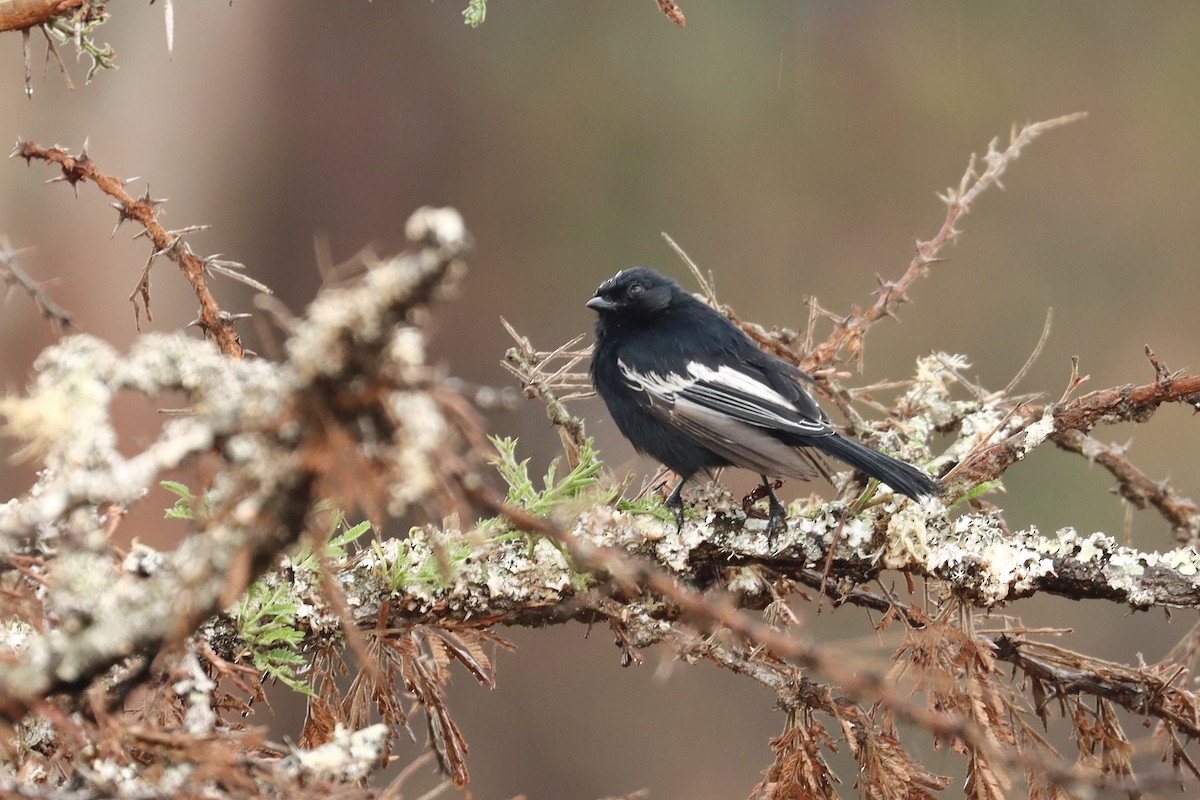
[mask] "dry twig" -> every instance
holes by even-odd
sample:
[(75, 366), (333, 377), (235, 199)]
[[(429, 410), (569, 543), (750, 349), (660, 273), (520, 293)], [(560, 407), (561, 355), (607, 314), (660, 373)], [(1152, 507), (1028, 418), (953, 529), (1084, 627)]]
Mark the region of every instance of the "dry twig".
[(72, 323), (72, 315), (55, 302), (43, 286), (32, 279), (16, 262), (17, 252), (13, 251), (7, 239), (0, 239), (0, 283), (18, 287), (28, 294), (42, 315), (49, 320), (61, 331), (70, 327)]

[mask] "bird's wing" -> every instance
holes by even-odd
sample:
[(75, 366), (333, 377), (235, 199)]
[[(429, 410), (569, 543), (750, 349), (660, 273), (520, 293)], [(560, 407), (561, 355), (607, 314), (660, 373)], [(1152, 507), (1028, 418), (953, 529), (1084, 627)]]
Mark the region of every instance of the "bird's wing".
[(618, 366), (622, 376), (633, 389), (646, 393), (650, 400), (675, 405), (681, 401), (728, 417), (744, 424), (766, 429), (778, 434), (820, 438), (835, 431), (829, 421), (812, 400), (798, 385), (792, 384), (794, 391), (786, 395), (755, 375), (727, 365), (712, 367), (695, 361), (688, 363), (684, 373), (640, 372), (619, 360)]
[[(797, 447), (796, 437), (823, 437), (834, 433), (833, 428), (808, 395), (796, 387), (804, 402), (797, 403), (755, 376), (729, 366), (711, 367), (698, 362), (689, 362), (685, 373), (640, 372), (618, 361), (619, 372), (632, 388), (644, 394), (651, 411), (736, 465), (769, 475), (803, 478), (829, 474), (814, 453)], [(813, 417), (812, 409), (821, 417)]]

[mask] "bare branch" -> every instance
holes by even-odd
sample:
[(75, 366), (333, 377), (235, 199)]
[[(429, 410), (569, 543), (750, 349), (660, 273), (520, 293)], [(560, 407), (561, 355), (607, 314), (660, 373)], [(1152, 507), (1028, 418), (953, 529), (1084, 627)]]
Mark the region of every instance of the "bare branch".
[(61, 331), (71, 327), (73, 316), (54, 301), (44, 287), (32, 279), (16, 262), (17, 252), (13, 251), (7, 239), (0, 238), (0, 283), (10, 286), (18, 286), (31, 298), (43, 317), (50, 320)]

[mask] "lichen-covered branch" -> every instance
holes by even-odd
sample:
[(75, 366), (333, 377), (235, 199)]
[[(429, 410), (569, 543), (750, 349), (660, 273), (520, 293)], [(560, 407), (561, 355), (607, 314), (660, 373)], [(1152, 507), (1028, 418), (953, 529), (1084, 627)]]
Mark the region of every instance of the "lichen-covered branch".
[[(144, 337), (124, 356), (88, 336), (71, 337), (48, 349), (38, 362), (38, 379), (27, 398), (8, 398), (3, 405), (7, 434), (26, 437), (28, 451), (40, 454), (46, 467), (29, 493), (0, 507), (0, 570), (10, 570), (23, 558), (66, 550), (49, 565), (50, 601), (64, 626), (25, 637), (0, 674), (0, 713), (14, 720), (50, 693), (81, 686), (131, 655), (150, 657), (170, 641), (179, 640), (228, 603), (305, 531), (309, 511), (324, 497), (356, 498), (338, 478), (341, 469), (363, 469), (391, 491), (378, 500), (394, 515), (439, 494), (439, 459), (456, 448), (453, 430), (428, 392), (421, 334), (407, 322), (409, 312), (454, 278), (468, 239), (457, 212), (424, 208), (410, 219), (408, 231), (419, 249), (374, 265), (356, 288), (325, 291), (296, 327), (284, 364), (227, 359), (209, 344), (179, 335)], [(206, 509), (196, 531), (165, 559), (137, 559), (125, 570), (110, 561), (106, 540), (112, 524), (168, 470), (203, 458), (215, 458), (220, 467), (204, 499)], [(166, 422), (155, 442), (133, 457), (121, 455), (108, 413), (113, 397), (124, 389), (151, 395), (174, 389), (188, 396), (191, 415)], [(350, 454), (343, 448), (352, 438), (359, 443)]]

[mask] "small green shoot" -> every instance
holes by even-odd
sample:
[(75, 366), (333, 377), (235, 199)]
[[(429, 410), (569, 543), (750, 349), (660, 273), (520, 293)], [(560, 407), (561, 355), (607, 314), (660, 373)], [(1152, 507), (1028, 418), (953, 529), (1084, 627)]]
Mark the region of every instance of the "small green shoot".
[(950, 507), (952, 508), (969, 501), (975, 498), (991, 492), (1001, 487), (1003, 483), (999, 480), (983, 482), (971, 488), (952, 503)]
[(509, 487), (507, 502), (539, 515), (545, 515), (567, 502), (574, 499), (597, 483), (602, 465), (592, 439), (588, 438), (579, 449), (579, 461), (577, 466), (559, 480), (557, 473), (558, 469), (557, 459), (551, 463), (542, 481), (543, 487), (539, 492), (528, 473), (528, 459), (518, 462), (516, 458), (517, 439), (493, 436), (488, 437), (500, 456), (491, 462), (497, 469)]
[(186, 485), (175, 481), (160, 481), (160, 486), (178, 497), (174, 505), (165, 511), (165, 518), (192, 521), (203, 521), (209, 518), (211, 514), (211, 508), (207, 497), (196, 497)]
[[(347, 528), (345, 511), (326, 507), (317, 510), (328, 510), (331, 515), (330, 523), (323, 550), (324, 557), (333, 562), (344, 563), (348, 554), (348, 546), (371, 530), (371, 522), (364, 521)], [(306, 536), (292, 561), (295, 566), (314, 571), (319, 570), (319, 561), (312, 548), (311, 537)], [(345, 528), (344, 532), (338, 533), (339, 528)]]
[[(675, 519), (674, 512), (662, 503), (656, 494), (648, 492), (643, 496), (633, 501), (623, 498), (616, 499), (616, 506), (618, 510), (625, 512), (652, 516), (663, 521), (674, 523)], [(685, 517), (690, 517), (693, 513), (691, 507), (685, 507)]]
[(487, 4), (486, 0), (469, 0), (467, 8), (462, 13), (466, 24), (473, 28), (479, 27), (484, 21), (486, 17), (486, 8)]

